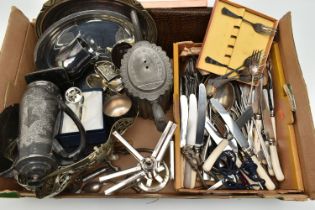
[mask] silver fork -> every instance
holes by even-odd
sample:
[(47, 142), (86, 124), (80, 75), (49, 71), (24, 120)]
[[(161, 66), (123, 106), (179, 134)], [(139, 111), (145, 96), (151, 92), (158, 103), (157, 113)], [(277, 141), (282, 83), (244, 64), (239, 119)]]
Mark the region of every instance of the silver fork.
[(250, 73), (252, 78), (251, 82), (251, 86), (248, 99), (248, 103), (246, 104), (251, 104), (252, 98), (253, 89), (254, 85), (254, 82), (262, 76), (262, 73), (260, 71), (260, 66), (259, 66), (261, 58), (262, 52), (262, 50), (254, 50), (252, 54), (252, 56), (249, 65), (248, 70)]
[(267, 35), (273, 35), (278, 31), (274, 28), (270, 27), (264, 25), (260, 23), (254, 23), (234, 13), (225, 7), (224, 7), (221, 12), (225, 15), (230, 17), (238, 19), (242, 19), (245, 22), (249, 24), (253, 27), (254, 31), (260, 34)]

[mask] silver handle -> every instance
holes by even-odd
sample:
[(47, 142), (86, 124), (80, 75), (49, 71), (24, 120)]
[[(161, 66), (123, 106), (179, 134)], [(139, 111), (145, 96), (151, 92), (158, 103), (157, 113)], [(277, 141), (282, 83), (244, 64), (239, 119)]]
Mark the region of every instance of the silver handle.
[(165, 129), (160, 137), (160, 138), (157, 144), (152, 153), (151, 157), (156, 158), (158, 154), (162, 147), (165, 140), (165, 139), (169, 133), (170, 130), (173, 124), (171, 121), (169, 121)]
[(171, 180), (174, 180), (175, 178), (175, 154), (174, 156), (175, 144), (173, 139), (170, 143), (170, 159), (169, 157), (170, 161), (169, 159), (170, 163), (170, 176)]
[(115, 185), (111, 187), (104, 191), (105, 195), (110, 195), (115, 192), (121, 189), (129, 184), (130, 184), (140, 178), (145, 175), (145, 172), (143, 171), (140, 172), (130, 177)]
[(142, 161), (144, 158), (141, 154), (128, 143), (117, 131), (114, 131), (113, 134), (117, 139), (118, 140), (122, 143), (131, 154), (136, 158), (139, 163), (142, 162)]
[(271, 161), (271, 158), (265, 142), (263, 138), (261, 133), (262, 129), (262, 121), (256, 119), (255, 122), (255, 126), (258, 137), (259, 142), (266, 160), (268, 168), (268, 173), (272, 176), (274, 176), (274, 173)]
[(137, 172), (141, 171), (142, 170), (141, 166), (137, 166), (126, 170), (121, 171), (111, 174), (103, 176), (102, 175), (99, 179), (99, 182), (102, 183), (108, 181), (108, 180), (116, 178), (127, 175)]
[(170, 130), (170, 131), (166, 137), (166, 138), (158, 154), (157, 155), (156, 160), (157, 162), (161, 162), (169, 145), (170, 142), (176, 129), (176, 124), (173, 124)]

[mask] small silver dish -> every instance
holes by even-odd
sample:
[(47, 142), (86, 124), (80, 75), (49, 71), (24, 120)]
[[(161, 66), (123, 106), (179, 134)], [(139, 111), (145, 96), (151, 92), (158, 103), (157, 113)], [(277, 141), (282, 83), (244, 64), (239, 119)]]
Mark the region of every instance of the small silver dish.
[(132, 106), (132, 102), (130, 98), (128, 96), (118, 94), (120, 95), (115, 95), (111, 96), (105, 101), (103, 110), (105, 115), (111, 117), (120, 117), (128, 113), (130, 110)]
[(106, 91), (107, 89), (108, 84), (106, 82), (101, 76), (95, 73), (91, 74), (86, 77), (86, 85), (90, 88), (99, 88), (104, 90), (102, 91)]

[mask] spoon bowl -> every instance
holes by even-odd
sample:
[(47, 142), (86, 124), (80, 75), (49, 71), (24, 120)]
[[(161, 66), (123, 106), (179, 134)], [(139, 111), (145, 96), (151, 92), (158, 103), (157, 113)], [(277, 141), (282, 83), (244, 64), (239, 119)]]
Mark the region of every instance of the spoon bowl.
[(217, 99), (223, 106), (226, 110), (230, 110), (232, 107), (236, 99), (234, 86), (233, 85), (233, 84), (229, 82), (225, 84), (218, 89), (216, 89), (216, 91), (214, 95), (213, 94), (213, 98)]

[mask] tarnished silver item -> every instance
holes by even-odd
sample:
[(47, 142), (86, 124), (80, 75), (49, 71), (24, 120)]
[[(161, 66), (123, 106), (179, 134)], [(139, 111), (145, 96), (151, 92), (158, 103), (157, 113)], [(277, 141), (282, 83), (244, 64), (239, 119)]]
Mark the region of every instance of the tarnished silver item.
[[(127, 23), (132, 23), (133, 27), (137, 27), (141, 33), (142, 38), (151, 42), (156, 42), (157, 38), (157, 30), (155, 22), (148, 11), (144, 9), (142, 5), (138, 1), (132, 0), (47, 0), (43, 6), (37, 19), (36, 24), (36, 34), (40, 37), (44, 31), (55, 22), (67, 16), (72, 13), (82, 12), (88, 10), (104, 10), (112, 15), (107, 19), (114, 19), (121, 18), (115, 14), (120, 14), (123, 16), (123, 20), (129, 22)], [(139, 21), (135, 21), (134, 14), (135, 12)], [(138, 22), (141, 24), (136, 24)]]
[(109, 180), (127, 175), (131, 175), (130, 177), (109, 188), (104, 191), (105, 195), (109, 195), (132, 184), (137, 184), (140, 189), (146, 192), (156, 192), (162, 190), (166, 185), (170, 177), (170, 173), (168, 167), (163, 160), (164, 155), (168, 147), (176, 128), (176, 124), (172, 122), (168, 122), (168, 123), (157, 144), (150, 157), (144, 157), (136, 150), (117, 132), (113, 132), (113, 134), (117, 139), (117, 140), (123, 144), (130, 153), (134, 156), (138, 163), (135, 167), (122, 171), (117, 172), (113, 174), (107, 175), (99, 178), (99, 182), (104, 182)]
[(163, 112), (166, 110), (169, 103), (173, 81), (173, 75), (170, 60), (162, 49), (154, 44), (144, 41), (138, 42), (125, 54), (121, 63), (120, 73), (126, 90), (135, 100), (138, 103), (140, 111), (142, 117), (149, 118), (154, 118), (158, 130), (163, 131), (167, 123)]
[(57, 97), (61, 97), (59, 92), (59, 88), (52, 83), (47, 81), (39, 81), (29, 84), (26, 91), (23, 96), (20, 107), (20, 134), (18, 138), (18, 159), (15, 166), (17, 173), (16, 178), (21, 185), (27, 187), (27, 188), (38, 187), (42, 178), (57, 168), (57, 162), (52, 152), (52, 144), (54, 136), (54, 128), (59, 110)]
[(114, 142), (111, 133), (116, 130), (118, 133), (122, 134), (134, 123), (134, 118), (122, 118), (115, 122), (115, 123), (112, 127), (109, 137), (106, 142), (98, 147), (95, 147), (93, 152), (86, 157), (75, 163), (67, 166), (62, 166), (44, 178), (43, 181), (44, 183), (42, 187), (36, 190), (36, 196), (40, 198), (49, 197), (53, 197), (64, 191), (69, 184), (79, 176), (79, 174), (93, 167), (97, 164), (106, 162), (110, 161), (109, 157), (114, 153), (113, 148)]
[(109, 82), (114, 79), (114, 78), (119, 77), (119, 73), (116, 68), (114, 64), (112, 62), (108, 61), (100, 61), (95, 64), (95, 71), (101, 76), (108, 82)]
[(86, 85), (90, 88), (100, 88), (104, 90), (102, 91), (106, 91), (107, 89), (108, 84), (106, 82), (100, 75), (96, 73), (93, 73), (87, 76), (85, 82), (86, 80)]

